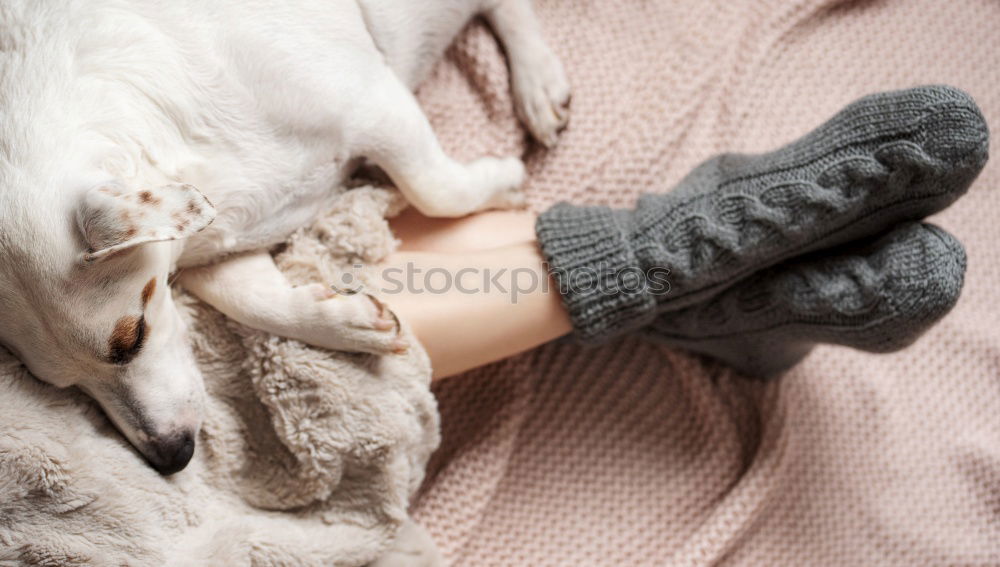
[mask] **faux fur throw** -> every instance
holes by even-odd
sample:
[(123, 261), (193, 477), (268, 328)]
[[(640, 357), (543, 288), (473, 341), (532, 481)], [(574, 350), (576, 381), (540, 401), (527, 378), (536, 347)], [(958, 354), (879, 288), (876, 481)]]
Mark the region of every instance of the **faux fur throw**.
[[(185, 471), (168, 478), (157, 475), (113, 428), (93, 401), (77, 391), (55, 389), (32, 378), (13, 356), (0, 352), (0, 565), (364, 565), (380, 557), (380, 564), (433, 565), (440, 561), (430, 539), (407, 519), (408, 500), (422, 480), (425, 463), (439, 442), (437, 408), (429, 391), (430, 371), (427, 355), (416, 347), (404, 356), (379, 357), (332, 353), (242, 327), (177, 290), (208, 392), (204, 424), (194, 459)], [(394, 192), (366, 187), (346, 191), (337, 209), (294, 237), (275, 259), (293, 283), (334, 282), (356, 261), (373, 262), (389, 252), (395, 243), (383, 217), (399, 205)]]

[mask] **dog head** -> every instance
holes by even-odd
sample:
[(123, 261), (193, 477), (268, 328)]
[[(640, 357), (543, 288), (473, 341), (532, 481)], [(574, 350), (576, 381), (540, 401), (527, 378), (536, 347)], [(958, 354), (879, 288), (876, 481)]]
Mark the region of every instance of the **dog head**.
[(211, 204), (193, 186), (177, 184), (132, 190), (112, 181), (73, 194), (65, 204), (36, 202), (16, 215), (9, 214), (0, 233), (0, 339), (39, 379), (59, 387), (77, 386), (97, 401), (116, 426), (155, 468), (166, 475), (182, 470), (190, 461), (200, 424), (204, 390), (187, 338), (185, 327), (172, 300), (167, 279), (179, 250), (177, 242), (208, 226), (216, 214)]

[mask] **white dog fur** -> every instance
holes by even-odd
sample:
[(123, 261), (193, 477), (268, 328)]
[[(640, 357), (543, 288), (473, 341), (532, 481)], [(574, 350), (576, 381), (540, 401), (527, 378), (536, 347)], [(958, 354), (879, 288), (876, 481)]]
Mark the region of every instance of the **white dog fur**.
[(429, 216), (461, 216), (480, 209), (519, 206), (524, 169), (519, 159), (487, 157), (464, 165), (446, 156), (411, 93), (467, 21), (479, 13), (489, 21), (508, 54), (516, 109), (533, 135), (549, 146), (568, 119), (569, 87), (560, 63), (544, 42), (529, 0), (169, 0), (5, 0), (0, 9), (0, 339), (38, 378), (61, 387), (76, 385), (96, 399), (119, 429), (155, 468), (166, 474), (182, 469), (189, 461), (200, 424), (204, 387), (168, 289), (168, 275), (181, 266), (181, 285), (233, 319), (259, 329), (330, 349), (380, 353), (404, 350), (388, 310), (364, 295), (336, 298), (322, 285), (292, 288), (265, 251), (330, 207), (339, 187), (363, 158), (384, 170), (412, 204)]

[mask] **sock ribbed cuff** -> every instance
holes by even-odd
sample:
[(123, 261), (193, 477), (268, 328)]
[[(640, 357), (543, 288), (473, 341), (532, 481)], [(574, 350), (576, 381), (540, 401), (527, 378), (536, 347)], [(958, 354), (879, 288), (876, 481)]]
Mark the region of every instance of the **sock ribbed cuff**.
[(549, 269), (558, 285), (564, 303), (571, 317), (578, 341), (596, 343), (645, 326), (655, 318), (656, 300), (649, 292), (635, 255), (628, 241), (630, 212), (614, 210), (607, 207), (576, 207), (561, 203), (542, 214), (536, 223), (536, 232)]

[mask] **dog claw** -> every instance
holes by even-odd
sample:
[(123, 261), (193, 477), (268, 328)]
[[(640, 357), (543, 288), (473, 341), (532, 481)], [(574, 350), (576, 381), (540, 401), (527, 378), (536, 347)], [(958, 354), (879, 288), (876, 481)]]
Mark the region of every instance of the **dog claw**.
[(397, 315), (380, 300), (374, 296), (366, 293), (365, 294), (376, 307), (378, 311), (378, 318), (374, 326), (376, 330), (387, 331), (391, 329), (395, 329), (395, 334), (398, 335), (402, 332), (401, 324)]
[(387, 309), (388, 313), (392, 320), (395, 329), (395, 333), (398, 337), (402, 332), (402, 326), (400, 321), (398, 317), (394, 311)]
[(375, 305), (380, 319), (384, 318), (386, 312), (389, 311), (385, 304), (377, 298), (371, 294), (365, 292), (365, 296)]
[(395, 354), (406, 354), (409, 350), (409, 342), (401, 338), (397, 338), (392, 344), (392, 352)]

